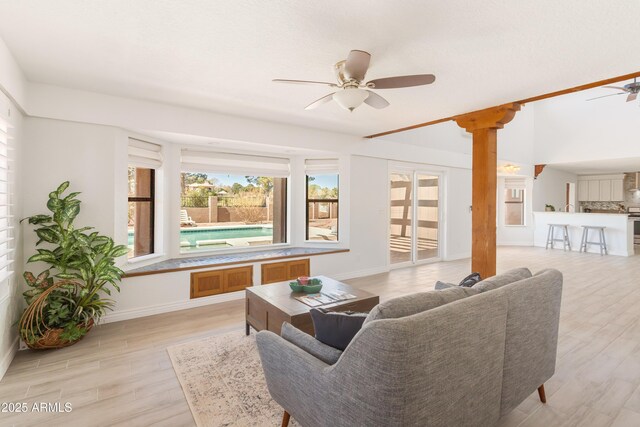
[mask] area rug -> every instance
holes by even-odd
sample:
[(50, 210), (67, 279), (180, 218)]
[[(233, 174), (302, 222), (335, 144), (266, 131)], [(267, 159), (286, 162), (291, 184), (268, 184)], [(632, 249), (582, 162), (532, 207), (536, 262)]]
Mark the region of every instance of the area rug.
[[(244, 331), (235, 331), (226, 334), (169, 347), (167, 350), (197, 425), (201, 427), (226, 426), (278, 426), (282, 420), (283, 410), (269, 395), (262, 369), (256, 344), (255, 335), (245, 336)], [(292, 417), (289, 426), (299, 426)]]

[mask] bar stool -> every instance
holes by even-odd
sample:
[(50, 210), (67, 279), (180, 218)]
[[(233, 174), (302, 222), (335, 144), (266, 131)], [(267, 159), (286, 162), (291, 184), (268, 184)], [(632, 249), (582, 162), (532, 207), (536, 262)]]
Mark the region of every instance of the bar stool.
[[(605, 237), (605, 233), (604, 231), (606, 227), (602, 226), (589, 226), (583, 225), (583, 230), (581, 242), (580, 252), (584, 251), (586, 254), (589, 244), (594, 244), (599, 246), (600, 251), (600, 255), (608, 255), (608, 252)], [(597, 241), (589, 241), (588, 238), (589, 230), (596, 230), (599, 240)]]
[[(569, 249), (571, 252), (571, 243), (569, 237), (568, 228), (568, 224), (548, 224), (548, 231), (545, 249), (548, 249), (549, 247), (554, 248), (554, 242), (563, 242), (563, 250)], [(560, 228), (562, 231), (562, 238), (555, 238), (555, 234), (556, 228)]]

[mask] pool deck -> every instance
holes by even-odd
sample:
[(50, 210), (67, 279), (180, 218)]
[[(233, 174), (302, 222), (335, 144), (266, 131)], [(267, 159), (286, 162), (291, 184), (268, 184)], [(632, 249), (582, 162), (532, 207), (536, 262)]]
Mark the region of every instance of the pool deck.
[(308, 256), (323, 255), (350, 251), (348, 249), (291, 247), (289, 248), (283, 248), (228, 254), (223, 254), (170, 259), (138, 268), (126, 271), (124, 277), (131, 277), (180, 271), (225, 266), (236, 264), (242, 264)]

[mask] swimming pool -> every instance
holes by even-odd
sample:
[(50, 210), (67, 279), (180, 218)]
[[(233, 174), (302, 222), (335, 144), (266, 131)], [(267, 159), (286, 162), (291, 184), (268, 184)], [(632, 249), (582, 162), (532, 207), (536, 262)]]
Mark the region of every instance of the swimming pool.
[[(240, 239), (244, 240), (254, 238), (269, 237), (273, 237), (273, 228), (262, 226), (230, 226), (228, 227), (216, 227), (181, 229), (180, 236), (181, 251), (188, 251), (196, 248), (199, 246), (232, 246), (233, 239)], [(132, 248), (134, 239), (133, 233), (131, 230), (128, 234), (128, 245)]]

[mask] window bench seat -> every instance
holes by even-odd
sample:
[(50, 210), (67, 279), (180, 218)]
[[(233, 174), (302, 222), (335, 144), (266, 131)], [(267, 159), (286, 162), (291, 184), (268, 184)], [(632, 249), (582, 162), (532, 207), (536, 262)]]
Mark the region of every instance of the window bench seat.
[(180, 271), (241, 264), (291, 258), (348, 252), (349, 249), (308, 248), (298, 247), (290, 247), (292, 248), (274, 249), (251, 252), (213, 255), (184, 258), (176, 258), (163, 261), (127, 271), (123, 277), (131, 277)]

